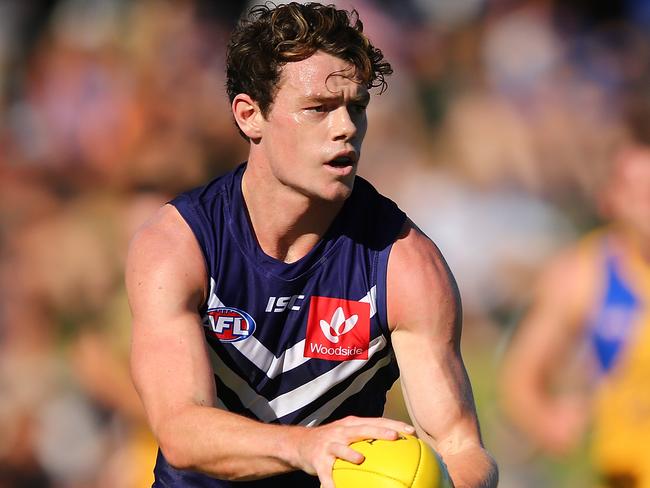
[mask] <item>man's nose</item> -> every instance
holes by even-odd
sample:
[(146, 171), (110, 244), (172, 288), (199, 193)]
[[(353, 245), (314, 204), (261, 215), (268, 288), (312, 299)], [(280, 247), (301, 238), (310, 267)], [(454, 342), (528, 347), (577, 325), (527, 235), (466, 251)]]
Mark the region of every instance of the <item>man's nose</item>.
[(342, 105), (332, 112), (332, 134), (334, 140), (350, 140), (354, 138), (357, 133), (357, 125), (350, 112), (350, 108), (345, 105)]

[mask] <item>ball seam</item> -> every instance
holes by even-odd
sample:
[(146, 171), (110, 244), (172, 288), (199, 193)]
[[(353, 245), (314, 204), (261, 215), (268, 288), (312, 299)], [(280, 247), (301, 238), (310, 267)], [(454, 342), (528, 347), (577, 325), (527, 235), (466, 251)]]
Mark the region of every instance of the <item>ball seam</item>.
[(411, 486), (413, 486), (417, 478), (422, 466), (422, 461), (423, 451), (422, 440), (418, 438), (419, 456), (418, 465), (417, 465), (413, 478), (411, 482)]

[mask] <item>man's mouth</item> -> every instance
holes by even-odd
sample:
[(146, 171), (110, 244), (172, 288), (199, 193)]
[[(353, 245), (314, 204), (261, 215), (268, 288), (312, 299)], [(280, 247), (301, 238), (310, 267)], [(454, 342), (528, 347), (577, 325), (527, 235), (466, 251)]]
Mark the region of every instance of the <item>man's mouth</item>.
[(326, 164), (330, 166), (342, 168), (354, 165), (354, 159), (348, 156), (341, 156), (329, 161)]
[(354, 173), (357, 160), (356, 153), (350, 153), (348, 154), (343, 154), (336, 157), (325, 163), (325, 167), (331, 172), (339, 177), (346, 177)]

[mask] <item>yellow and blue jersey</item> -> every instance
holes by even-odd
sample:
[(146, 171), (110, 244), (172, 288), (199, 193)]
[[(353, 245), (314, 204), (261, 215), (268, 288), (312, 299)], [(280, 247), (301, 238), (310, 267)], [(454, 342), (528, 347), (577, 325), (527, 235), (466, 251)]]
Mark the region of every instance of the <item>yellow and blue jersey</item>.
[(585, 240), (585, 248), (592, 256), (602, 271), (602, 285), (589, 317), (587, 330), (598, 367), (598, 377), (594, 419), (593, 453), (597, 468), (604, 473), (630, 475), (637, 479), (639, 488), (650, 488), (650, 397), (650, 266), (632, 249), (622, 249), (605, 231)]

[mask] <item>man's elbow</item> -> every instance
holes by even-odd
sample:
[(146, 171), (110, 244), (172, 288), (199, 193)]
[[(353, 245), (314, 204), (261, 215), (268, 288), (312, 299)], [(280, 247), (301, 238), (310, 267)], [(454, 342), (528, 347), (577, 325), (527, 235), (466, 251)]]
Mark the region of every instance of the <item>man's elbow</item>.
[(168, 464), (174, 468), (180, 470), (188, 470), (194, 468), (195, 464), (188, 449), (183, 446), (175, 436), (169, 435), (158, 435), (158, 441), (161, 452)]
[(224, 456), (219, 459), (208, 459), (204, 456), (196, 457), (197, 452), (193, 450), (193, 446), (189, 445), (176, 435), (168, 435), (164, 436), (160, 436), (158, 440), (160, 449), (167, 463), (172, 467), (179, 470), (195, 471), (205, 473), (222, 480), (233, 481), (245, 481), (259, 478), (250, 473), (250, 466), (244, 466), (240, 463), (234, 462), (230, 459)]
[(169, 465), (176, 469), (183, 470), (192, 470), (196, 469), (198, 462), (196, 456), (197, 450), (191, 434), (184, 429), (183, 416), (183, 411), (176, 411), (172, 414), (168, 414), (164, 416), (153, 415), (151, 425), (159, 446), (161, 452), (164, 458)]

